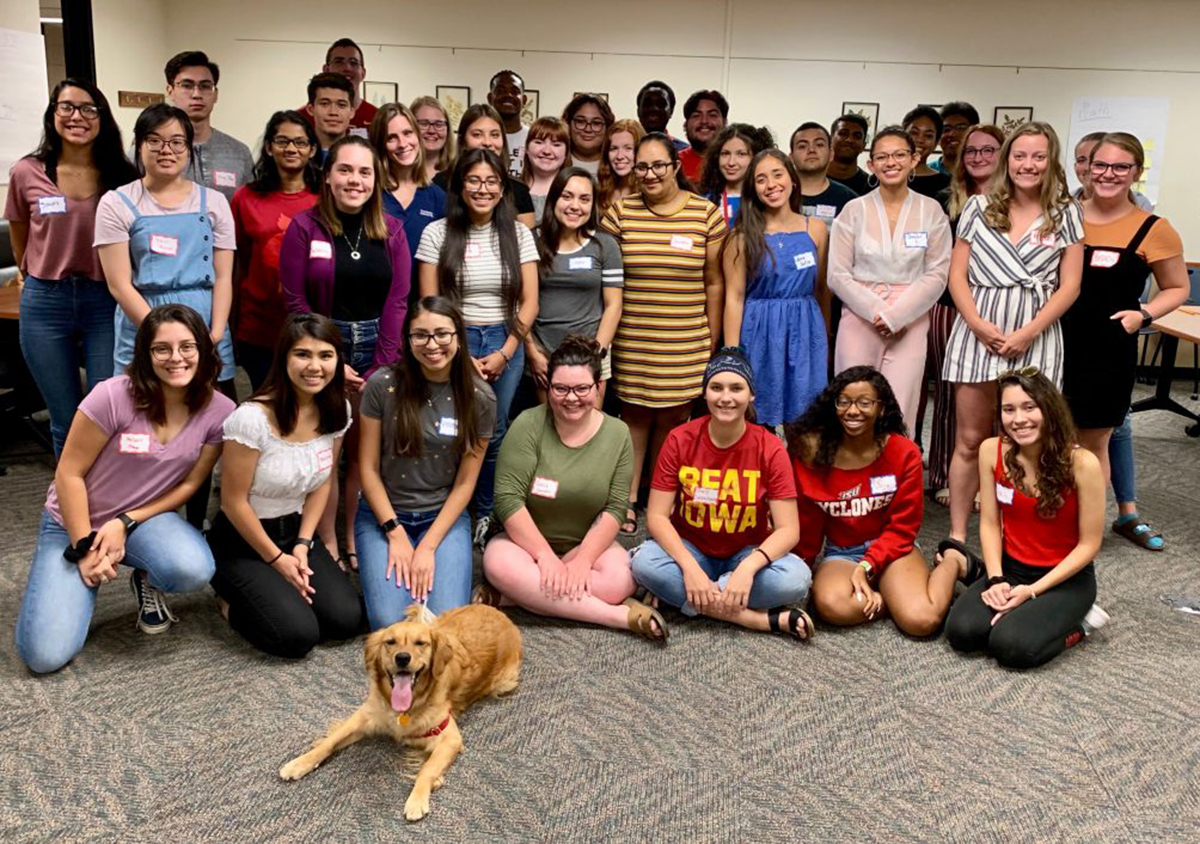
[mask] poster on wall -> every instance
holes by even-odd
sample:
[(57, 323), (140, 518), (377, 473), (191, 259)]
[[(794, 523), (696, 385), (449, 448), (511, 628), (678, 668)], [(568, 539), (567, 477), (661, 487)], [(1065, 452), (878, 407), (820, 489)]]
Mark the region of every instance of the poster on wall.
[(43, 36), (39, 33), (0, 28), (0, 103), (0, 185), (8, 185), (9, 172), (16, 161), (37, 147), (42, 129), (43, 115), (48, 99), (48, 90)]
[[(1065, 152), (1068, 164), (1073, 161), (1074, 148), (1081, 138), (1093, 132), (1120, 131), (1132, 134), (1141, 141), (1145, 154), (1145, 167), (1140, 181), (1134, 185), (1134, 189), (1144, 194), (1154, 203), (1158, 203), (1165, 149), (1169, 110), (1169, 99), (1150, 97), (1085, 97), (1076, 98), (1072, 106), (1070, 132)], [(1080, 187), (1072, 166), (1067, 166), (1068, 178), (1072, 192)]]

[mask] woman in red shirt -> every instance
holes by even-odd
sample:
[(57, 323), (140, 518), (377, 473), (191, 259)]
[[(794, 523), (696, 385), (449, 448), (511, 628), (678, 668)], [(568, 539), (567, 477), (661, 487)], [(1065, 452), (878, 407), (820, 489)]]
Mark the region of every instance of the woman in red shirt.
[(672, 429), (660, 451), (651, 484), (646, 523), (651, 536), (632, 557), (634, 579), (653, 595), (690, 616), (701, 614), (757, 630), (781, 632), (808, 641), (814, 633), (811, 618), (802, 610), (812, 578), (804, 561), (788, 551), (797, 543), (796, 491), (785, 448), (778, 438), (747, 415), (755, 392), (750, 365), (740, 349), (726, 347), (715, 353), (704, 374), (703, 391), (710, 414)]
[(1041, 666), (1109, 621), (1106, 613), (1095, 604), (1096, 586), (1093, 562), (1102, 542), (1105, 496), (1105, 484), (1097, 456), (1076, 444), (1077, 432), (1065, 399), (1044, 375), (1031, 366), (999, 377), (999, 426), (1003, 436), (986, 439), (979, 450), (981, 489), (980, 537), (988, 578), (981, 578), (957, 600), (947, 619), (947, 639), (956, 650), (967, 652), (985, 650), (1006, 667), (1020, 669)]
[(842, 371), (799, 419), (787, 427), (798, 494), (800, 538), (796, 553), (814, 562), (824, 546), (824, 556), (815, 568), (813, 595), (815, 608), (822, 618), (838, 626), (856, 625), (890, 614), (901, 631), (913, 636), (929, 636), (939, 629), (951, 603), (956, 580), (970, 575), (971, 563), (941, 562), (931, 571), (915, 541), (923, 517), (921, 455), (915, 443), (904, 436), (905, 426), (900, 407), (886, 378), (871, 366), (855, 366)]

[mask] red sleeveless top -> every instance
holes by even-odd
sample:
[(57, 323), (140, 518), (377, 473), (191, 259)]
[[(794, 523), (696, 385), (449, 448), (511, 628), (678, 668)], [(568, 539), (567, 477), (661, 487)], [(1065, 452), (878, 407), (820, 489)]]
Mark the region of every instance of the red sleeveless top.
[(1036, 512), (1037, 498), (1024, 493), (1011, 482), (1003, 462), (1002, 442), (998, 438), (997, 455), (994, 473), (996, 497), (1002, 519), (1003, 550), (1011, 557), (1030, 566), (1052, 568), (1062, 561), (1076, 546), (1079, 540), (1078, 502), (1077, 491), (1073, 486), (1065, 492), (1063, 504), (1053, 518), (1044, 518)]

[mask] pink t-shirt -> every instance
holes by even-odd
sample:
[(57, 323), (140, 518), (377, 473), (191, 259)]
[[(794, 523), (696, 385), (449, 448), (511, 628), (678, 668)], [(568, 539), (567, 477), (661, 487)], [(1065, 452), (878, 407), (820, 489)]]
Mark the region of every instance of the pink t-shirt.
[(93, 246), (97, 247), (110, 244), (128, 242), (135, 215), (126, 202), (116, 195), (118, 191), (128, 197), (143, 216), (159, 216), (171, 214), (198, 212), (201, 206), (201, 191), (207, 191), (207, 213), (213, 228), (215, 248), (236, 250), (236, 237), (233, 216), (227, 199), (218, 191), (195, 184), (187, 200), (179, 206), (167, 207), (159, 204), (145, 189), (142, 182), (138, 180), (106, 193), (100, 200), (96, 212)]
[[(78, 408), (110, 437), (85, 476), (91, 527), (96, 529), (120, 513), (146, 504), (160, 497), (184, 480), (199, 458), (202, 446), (222, 444), (224, 422), (236, 405), (220, 392), (215, 392), (207, 405), (188, 420), (180, 432), (165, 445), (158, 443), (148, 417), (135, 408), (128, 376), (120, 375), (100, 383), (84, 399)], [(53, 518), (62, 525), (56, 486), (51, 483), (45, 506)]]
[(91, 246), (100, 193), (81, 200), (67, 199), (46, 173), (43, 163), (29, 156), (20, 160), (12, 167), (4, 215), (7, 220), (29, 225), (29, 236), (21, 267), (23, 273), (44, 280), (60, 280), (72, 275), (81, 275), (93, 280), (104, 281), (103, 271), (96, 252)]

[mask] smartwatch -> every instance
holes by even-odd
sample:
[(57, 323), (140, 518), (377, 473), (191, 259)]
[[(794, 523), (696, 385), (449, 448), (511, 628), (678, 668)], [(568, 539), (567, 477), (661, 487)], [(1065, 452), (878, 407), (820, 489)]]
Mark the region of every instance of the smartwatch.
[(77, 564), (85, 557), (90, 550), (96, 538), (96, 531), (91, 531), (89, 534), (81, 538), (73, 545), (68, 545), (63, 552), (63, 557), (70, 562)]
[(310, 550), (314, 547), (314, 539), (302, 537), (298, 537), (295, 541), (294, 546), (302, 546)]
[(1153, 322), (1154, 318), (1144, 307), (1140, 307), (1139, 310), (1142, 316), (1142, 327), (1143, 329), (1149, 326)]
[(379, 526), (382, 532), (386, 535), (390, 534), (393, 530), (400, 526), (400, 521), (394, 517), (380, 524)]
[(125, 512), (123, 512), (118, 514), (115, 518), (123, 524), (127, 538), (137, 528), (140, 522), (130, 516)]

